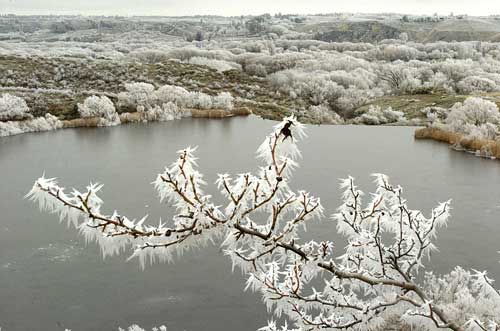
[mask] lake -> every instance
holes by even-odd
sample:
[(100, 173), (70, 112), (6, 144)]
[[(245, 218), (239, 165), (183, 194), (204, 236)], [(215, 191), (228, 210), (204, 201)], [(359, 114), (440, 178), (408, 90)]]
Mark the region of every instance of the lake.
[[(86, 244), (76, 231), (58, 223), (56, 216), (39, 212), (36, 206), (23, 198), (38, 176), (58, 177), (64, 186), (82, 188), (92, 180), (105, 184), (101, 197), (105, 200), (104, 211), (116, 209), (132, 218), (149, 214), (151, 222), (172, 217), (168, 207), (159, 203), (156, 192), (150, 183), (161, 170), (176, 158), (176, 151), (189, 145), (198, 145), (199, 164), (212, 193), (217, 172), (239, 173), (256, 169), (255, 151), (275, 123), (254, 117), (219, 120), (193, 119), (156, 123), (127, 125), (110, 128), (65, 130), (0, 138), (0, 172), (2, 176), (0, 187), (0, 326), (4, 331), (47, 330), (99, 331), (112, 330), (136, 323), (144, 327), (166, 324), (170, 330), (211, 331), (230, 330), (253, 331), (264, 325), (269, 317), (258, 295), (243, 292), (244, 278), (237, 272), (232, 274), (229, 260), (223, 257), (217, 246), (192, 251), (174, 263), (149, 266), (142, 272), (137, 261), (126, 261), (127, 255), (103, 259), (95, 243)], [(340, 205), (339, 179), (353, 174), (366, 194), (374, 188), (370, 174), (376, 172), (388, 173), (394, 183), (404, 186), (410, 208), (421, 209), (427, 214), (437, 202), (452, 199), (452, 217), (447, 228), (439, 232), (437, 243), (439, 250), (432, 258), (433, 269), (440, 273), (449, 272), (455, 265), (488, 271), (500, 283), (500, 239), (500, 163), (453, 151), (447, 145), (429, 141), (414, 141), (411, 127), (327, 126), (308, 126), (308, 137), (301, 145), (303, 159), (291, 186), (296, 189), (305, 189), (321, 197), (328, 216)], [(311, 227), (308, 235), (336, 241), (340, 256), (343, 243), (331, 223), (323, 222)]]

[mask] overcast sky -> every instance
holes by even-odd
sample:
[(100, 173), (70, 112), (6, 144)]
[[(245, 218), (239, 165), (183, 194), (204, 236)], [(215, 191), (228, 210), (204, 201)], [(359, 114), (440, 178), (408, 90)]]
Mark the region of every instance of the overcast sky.
[(236, 15), (269, 13), (273, 14), (278, 12), (287, 13), (299, 13), (303, 14), (312, 13), (339, 12), (371, 12), (375, 13), (388, 12), (423, 14), (448, 14), (452, 11), (456, 14), (483, 15), (500, 14), (500, 0), (247, 0), (243, 1), (229, 0), (0, 0), (0, 13), (33, 14), (59, 14), (120, 15), (165, 15), (169, 16), (207, 14), (222, 15)]

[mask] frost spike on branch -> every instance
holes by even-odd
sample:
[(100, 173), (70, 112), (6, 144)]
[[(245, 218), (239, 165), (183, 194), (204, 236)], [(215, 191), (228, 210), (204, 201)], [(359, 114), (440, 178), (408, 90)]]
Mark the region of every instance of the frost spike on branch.
[[(205, 194), (203, 176), (197, 169), (195, 149), (190, 147), (178, 152), (178, 159), (157, 176), (153, 183), (161, 200), (173, 205), (177, 213), (169, 225), (160, 222), (158, 226), (147, 225), (144, 218), (134, 221), (113, 211), (110, 216), (101, 212), (102, 201), (97, 194), (102, 186), (92, 183), (83, 194), (75, 190), (67, 195), (54, 179), (39, 178), (27, 196), (39, 204), (40, 208), (55, 213), (77, 227), (87, 239), (98, 242), (105, 256), (133, 249), (132, 258), (137, 257), (144, 268), (146, 262), (171, 261), (174, 255), (210, 242), (221, 241), (224, 253), (231, 259), (234, 268), (238, 267), (247, 277), (246, 288), (260, 292), (267, 307), (277, 317), (284, 315), (294, 324), (292, 329), (286, 324), (279, 330), (375, 330), (387, 327), (392, 323), (413, 324), (431, 329), (476, 330), (498, 331), (500, 304), (500, 295), (485, 274), (468, 272), (458, 267), (449, 275), (438, 277), (428, 273), (424, 282), (418, 280), (417, 275), (435, 247), (433, 243), (437, 229), (445, 225), (449, 215), (450, 201), (439, 204), (426, 218), (422, 212), (409, 208), (400, 187), (391, 185), (386, 175), (374, 174), (376, 191), (368, 196), (358, 189), (352, 176), (340, 182), (344, 201), (332, 217), (339, 231), (348, 241), (344, 254), (334, 257), (334, 243), (329, 241), (320, 242), (301, 240), (301, 231), (311, 220), (323, 218), (323, 208), (319, 199), (304, 191), (293, 192), (288, 185), (301, 154), (296, 143), (305, 137), (304, 127), (292, 116), (277, 125), (257, 150), (257, 158), (263, 162), (257, 173), (242, 173), (234, 178), (227, 174), (219, 174), (216, 184), (227, 202), (224, 206), (213, 204), (211, 196)], [(465, 302), (452, 293), (458, 286), (470, 301)], [(272, 320), (263, 330), (278, 330)], [(457, 276), (462, 285), (450, 286)]]

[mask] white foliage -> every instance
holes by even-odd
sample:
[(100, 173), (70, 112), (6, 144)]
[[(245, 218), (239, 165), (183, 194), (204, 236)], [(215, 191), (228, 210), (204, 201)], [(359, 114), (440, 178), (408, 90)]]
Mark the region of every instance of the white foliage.
[(222, 72), (230, 70), (240, 70), (243, 68), (238, 63), (230, 62), (222, 60), (210, 59), (203, 57), (192, 57), (189, 61), (189, 63), (199, 65), (207, 66), (216, 70), (220, 72)]
[(335, 112), (329, 109), (328, 106), (324, 105), (319, 105), (317, 106), (311, 106), (308, 111), (308, 114), (310, 118), (320, 123), (333, 124), (343, 124), (344, 122), (343, 118), (341, 117)]
[(469, 97), (462, 103), (457, 103), (452, 107), (450, 112), (445, 121), (447, 127), (450, 131), (459, 133), (476, 138), (495, 139), (498, 131), (498, 125), (500, 122), (500, 113), (496, 104), (488, 100), (476, 97)]
[(406, 119), (403, 112), (397, 111), (392, 110), (392, 107), (390, 107), (383, 109), (379, 106), (370, 105), (368, 111), (357, 117), (354, 120), (355, 123), (359, 123), (371, 125), (378, 125), (392, 123), (397, 123), (404, 124), (406, 121)]
[(154, 91), (155, 87), (151, 84), (140, 82), (133, 83), (129, 83), (125, 84), (126, 92), (122, 92), (118, 95), (119, 101), (136, 106), (138, 110), (142, 108), (143, 109), (149, 107), (151, 103), (151, 98)]
[(214, 108), (228, 110), (232, 110), (233, 108), (234, 97), (228, 92), (221, 92), (216, 96), (212, 98), (212, 104)]
[(232, 110), (234, 98), (227, 92), (221, 92), (218, 96), (213, 96), (200, 92), (192, 92), (178, 86), (170, 85), (165, 85), (155, 90), (154, 86), (146, 83), (133, 83), (126, 85), (127, 91), (119, 94), (119, 102), (123, 105), (135, 107), (137, 111), (142, 112), (150, 111), (158, 107), (163, 108), (163, 105), (171, 103), (180, 109), (186, 109), (190, 108), (199, 109), (210, 109), (217, 108), (227, 110)]
[(29, 109), (24, 99), (7, 93), (8, 94), (3, 94), (0, 98), (0, 121), (18, 120), (22, 120), (28, 118), (32, 118), (31, 114), (28, 113)]
[(44, 117), (40, 117), (29, 120), (0, 122), (0, 137), (32, 132), (37, 132), (54, 130), (62, 128), (63, 126), (62, 122), (56, 117), (48, 113)]
[(78, 112), (82, 118), (87, 118), (98, 117), (103, 119), (103, 125), (105, 126), (116, 125), (120, 124), (120, 119), (116, 111), (115, 107), (113, 103), (108, 97), (104, 96), (90, 96), (84, 100), (83, 104), (78, 104)]
[(476, 92), (492, 92), (498, 90), (497, 84), (492, 80), (488, 78), (484, 77), (473, 76), (469, 76), (462, 80), (457, 84), (457, 88), (460, 93), (469, 94)]
[(161, 106), (157, 106), (144, 112), (146, 121), (168, 121), (172, 120), (179, 119), (188, 115), (188, 113), (184, 111), (179, 110), (176, 104), (171, 102), (162, 104)]

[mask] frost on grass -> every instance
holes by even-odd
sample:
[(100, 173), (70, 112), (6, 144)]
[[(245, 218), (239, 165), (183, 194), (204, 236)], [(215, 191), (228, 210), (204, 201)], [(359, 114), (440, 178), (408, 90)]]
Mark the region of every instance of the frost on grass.
[(347, 239), (347, 247), (340, 248), (330, 241), (305, 240), (301, 237), (308, 224), (325, 218), (320, 199), (305, 191), (293, 191), (290, 186), (293, 172), (301, 155), (297, 144), (305, 137), (304, 126), (293, 117), (289, 117), (275, 127), (258, 148), (257, 154), (261, 164), (256, 173), (244, 173), (234, 176), (221, 173), (215, 183), (225, 199), (225, 203), (215, 203), (210, 195), (204, 193), (205, 180), (197, 167), (196, 148), (187, 148), (179, 151), (178, 159), (158, 175), (154, 183), (160, 199), (175, 208), (176, 214), (171, 222), (159, 221), (155, 226), (144, 218), (137, 220), (130, 219), (116, 211), (109, 213), (103, 212), (103, 202), (98, 196), (101, 185), (92, 183), (83, 191), (66, 192), (53, 178), (39, 178), (27, 196), (43, 210), (59, 215), (59, 219), (75, 226), (87, 240), (97, 242), (104, 256), (130, 252), (130, 259), (137, 259), (143, 268), (149, 263), (171, 261), (189, 249), (198, 248), (213, 242), (221, 243), (223, 252), (246, 277), (246, 289), (260, 293), (265, 304), (275, 318), (287, 322), (279, 326), (272, 320), (261, 331), (294, 330), (381, 330), (410, 326), (429, 330), (450, 329), (455, 331), (472, 330), (499, 331), (500, 294), (486, 272), (468, 271), (458, 267), (448, 275), (435, 275), (427, 264), (431, 253), (437, 250), (434, 241), (438, 231), (449, 221), (450, 201), (440, 203), (427, 213), (411, 209), (400, 186), (391, 184), (388, 177), (382, 174), (374, 174), (375, 191), (365, 195), (356, 185), (353, 177), (340, 181), (343, 202), (324, 225), (334, 228)]

